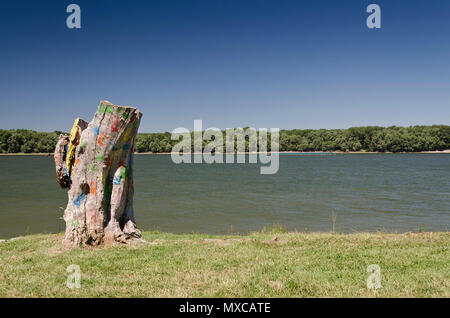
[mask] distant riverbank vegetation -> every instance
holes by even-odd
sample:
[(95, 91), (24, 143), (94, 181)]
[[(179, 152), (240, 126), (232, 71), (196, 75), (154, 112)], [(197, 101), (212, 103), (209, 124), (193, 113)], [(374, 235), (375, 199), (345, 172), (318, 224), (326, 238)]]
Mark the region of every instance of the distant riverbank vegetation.
[[(346, 152), (351, 151), (374, 152), (407, 152), (436, 151), (450, 149), (450, 126), (444, 125), (435, 125), (431, 126), (420, 126), (400, 127), (396, 126), (386, 127), (373, 126), (361, 127), (354, 127), (346, 129), (308, 129), (280, 130), (279, 145), (279, 151), (341, 151)], [(64, 133), (60, 131), (50, 132), (39, 132), (23, 129), (15, 130), (0, 130), (0, 153), (53, 153), (59, 134)], [(180, 140), (171, 140), (171, 132), (163, 133), (142, 133), (138, 134), (135, 146), (136, 152), (146, 152), (159, 153), (170, 152), (172, 148)], [(210, 141), (203, 141), (204, 146)], [(248, 139), (246, 144), (248, 148)]]

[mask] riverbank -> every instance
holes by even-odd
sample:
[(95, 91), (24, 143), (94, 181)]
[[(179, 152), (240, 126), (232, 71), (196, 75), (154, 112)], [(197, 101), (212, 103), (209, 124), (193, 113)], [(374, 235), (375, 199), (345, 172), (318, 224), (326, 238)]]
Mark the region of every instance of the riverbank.
[[(146, 243), (130, 246), (115, 246), (66, 250), (61, 247), (62, 234), (45, 234), (22, 237), (0, 242), (0, 297), (375, 297), (450, 297), (449, 259), (450, 233), (436, 232), (393, 234), (377, 233), (338, 234), (334, 233), (279, 233), (274, 231), (255, 233), (244, 236), (233, 235), (219, 236), (200, 234), (176, 234), (153, 232), (144, 232)], [(366, 282), (369, 274), (366, 267), (371, 264), (379, 264), (381, 271), (381, 287), (375, 292), (367, 288)], [(69, 289), (66, 285), (67, 275), (66, 268), (72, 264), (80, 265), (81, 274), (81, 289)]]
[[(298, 154), (300, 155), (304, 154), (319, 155), (342, 154), (450, 154), (450, 148), (449, 150), (435, 151), (410, 152), (379, 152), (357, 151), (351, 151), (347, 152), (337, 151), (331, 151), (327, 152), (319, 151), (304, 152), (292, 151), (287, 151), (275, 152), (273, 153), (286, 154), (291, 154), (293, 155)], [(170, 155), (170, 152), (155, 153), (149, 152), (142, 152), (140, 153), (134, 153), (137, 155)], [(243, 153), (236, 153), (239, 154), (250, 154), (247, 152)], [(258, 154), (261, 152), (255, 152)]]
[[(320, 155), (325, 154), (450, 154), (450, 148), (449, 150), (435, 151), (410, 152), (378, 152), (356, 151), (344, 152), (340, 151), (320, 152), (307, 152), (287, 151), (277, 152), (280, 154), (309, 154), (313, 155), (316, 154)], [(0, 153), (0, 156), (46, 156), (53, 157), (54, 153)], [(135, 152), (135, 155), (169, 155), (172, 153), (168, 152), (154, 153), (150, 152)], [(247, 154), (249, 153), (244, 153)]]

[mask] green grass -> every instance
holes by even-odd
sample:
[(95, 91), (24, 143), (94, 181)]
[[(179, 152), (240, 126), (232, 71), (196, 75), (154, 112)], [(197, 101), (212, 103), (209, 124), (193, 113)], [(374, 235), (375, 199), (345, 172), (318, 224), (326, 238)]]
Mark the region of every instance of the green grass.
[[(332, 233), (284, 233), (280, 231), (273, 232), (265, 231), (244, 236), (233, 235), (217, 236), (198, 234), (174, 234), (154, 232), (143, 233), (147, 243), (129, 246), (125, 245), (65, 250), (61, 247), (62, 234), (32, 235), (0, 243), (0, 297), (450, 297), (449, 251), (450, 233), (412, 233), (398, 234), (376, 233), (340, 234)], [(381, 269), (381, 288), (376, 291), (367, 289), (366, 282), (369, 275), (366, 270), (369, 264), (378, 264)], [(72, 263), (81, 267), (81, 289), (69, 289), (66, 285), (67, 276), (66, 269)]]

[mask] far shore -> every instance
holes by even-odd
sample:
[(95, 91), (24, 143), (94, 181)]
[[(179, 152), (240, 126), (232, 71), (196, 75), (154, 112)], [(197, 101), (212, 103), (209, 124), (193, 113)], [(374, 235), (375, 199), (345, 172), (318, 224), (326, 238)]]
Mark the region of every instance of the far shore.
[[(450, 154), (450, 149), (446, 149), (448, 150), (436, 151), (409, 152), (379, 152), (357, 151), (351, 151), (347, 152), (339, 151), (312, 151), (308, 152), (292, 151), (287, 151), (275, 152), (273, 153), (288, 154), (309, 154), (313, 155), (316, 154), (320, 155), (323, 154), (334, 154), (338, 155), (353, 154)], [(53, 156), (55, 153), (0, 153), (0, 156)], [(135, 152), (135, 155), (169, 155), (172, 153), (168, 152), (154, 153), (152, 152)], [(265, 152), (255, 152), (258, 153), (267, 153)], [(245, 154), (249, 154), (249, 152), (245, 152)], [(237, 154), (244, 154), (242, 153), (234, 153)], [(196, 154), (195, 152), (190, 154)], [(254, 152), (251, 153), (254, 154)]]

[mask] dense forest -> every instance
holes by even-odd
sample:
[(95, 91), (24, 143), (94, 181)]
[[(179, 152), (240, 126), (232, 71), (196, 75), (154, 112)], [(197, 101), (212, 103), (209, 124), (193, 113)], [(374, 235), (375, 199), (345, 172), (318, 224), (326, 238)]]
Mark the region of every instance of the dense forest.
[[(450, 149), (450, 126), (442, 125), (435, 125), (431, 126), (422, 126), (400, 127), (395, 126), (387, 127), (370, 126), (366, 127), (354, 127), (347, 129), (320, 129), (316, 130), (308, 129), (281, 130), (279, 140), (280, 151), (345, 151), (386, 152), (407, 152), (430, 151)], [(23, 129), (15, 130), (0, 130), (0, 153), (53, 153), (60, 131), (50, 132), (39, 132)], [(137, 152), (151, 152), (155, 153), (170, 152), (173, 146), (180, 141), (171, 140), (171, 132), (163, 133), (144, 133), (138, 134), (135, 147)], [(202, 145), (206, 145), (209, 141), (204, 141)]]

